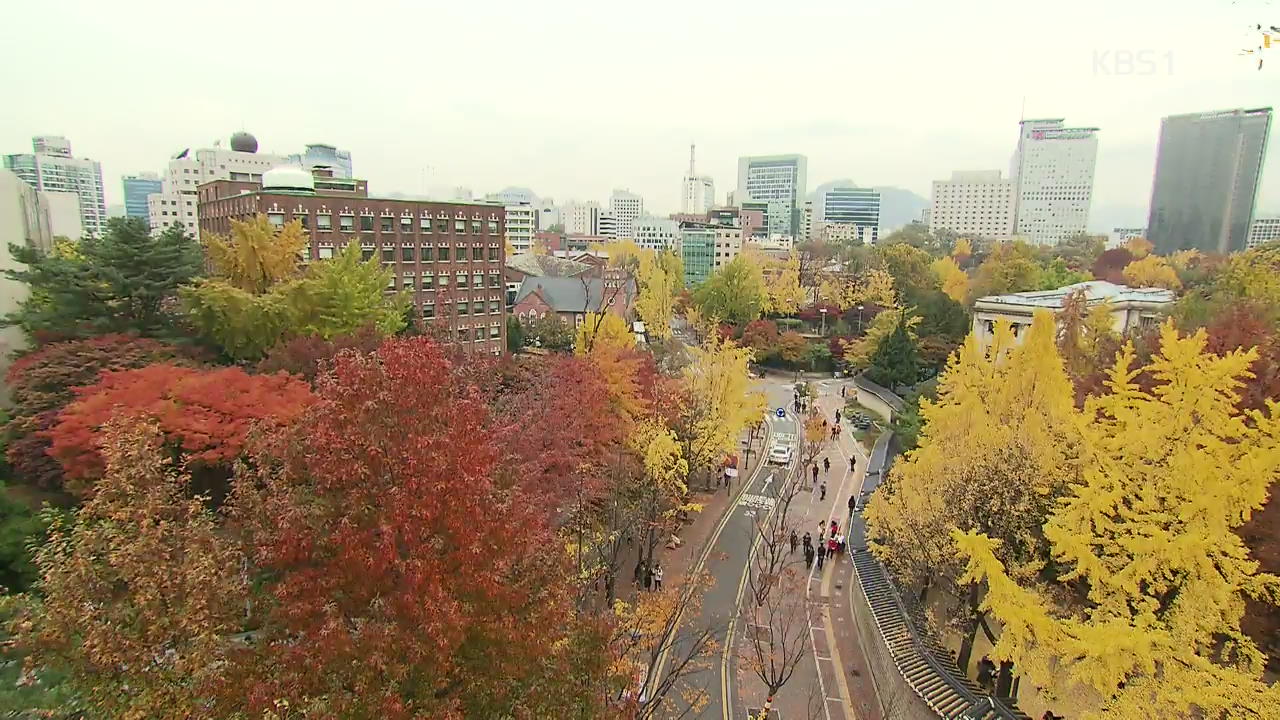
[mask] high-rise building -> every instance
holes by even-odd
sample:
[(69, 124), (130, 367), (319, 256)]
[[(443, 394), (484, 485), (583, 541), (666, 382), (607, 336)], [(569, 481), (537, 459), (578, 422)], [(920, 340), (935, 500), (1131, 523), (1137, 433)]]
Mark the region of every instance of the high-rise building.
[(581, 202), (571, 201), (560, 208), (560, 219), (566, 234), (583, 235), (593, 236), (598, 234), (600, 207), (595, 201)]
[(619, 240), (618, 222), (616, 217), (611, 210), (601, 210), (597, 216), (597, 234), (601, 237), (611, 240)]
[(714, 246), (713, 270), (717, 270), (728, 264), (741, 253), (742, 245), (742, 229), (735, 226), (711, 226), (714, 232)]
[(307, 144), (303, 152), (290, 155), (286, 158), (289, 164), (297, 165), (309, 171), (317, 167), (330, 168), (335, 178), (353, 178), (353, 166), (351, 153), (345, 150), (341, 150), (332, 145), (324, 144)]
[(764, 202), (768, 226), (770, 234), (798, 235), (800, 228), (800, 212), (807, 190), (807, 159), (804, 155), (791, 154), (785, 155), (740, 157), (738, 165), (737, 189), (734, 196), (738, 204), (745, 208), (749, 207), (749, 201)]
[(69, 140), (60, 136), (38, 136), (33, 139), (33, 153), (5, 155), (4, 166), (37, 191), (68, 192), (78, 195), (82, 230), (84, 234), (99, 235), (105, 227), (107, 216), (103, 183), (100, 163), (93, 160), (73, 157)]
[(202, 184), (198, 192), (198, 210), (202, 232), (230, 233), (230, 221), (262, 214), (277, 228), (293, 220), (300, 221), (310, 238), (308, 260), (330, 259), (355, 238), (360, 243), (365, 260), (376, 258), (394, 274), (387, 288), (409, 293), (422, 320), (445, 328), (456, 343), (477, 352), (499, 354), (505, 350), (504, 207), (495, 203), (458, 203), (369, 197), (365, 181), (333, 178), (319, 168), (310, 173), (296, 166), (284, 166), (265, 172), (261, 181), (218, 180)]
[(678, 246), (680, 234), (679, 224), (674, 220), (647, 215), (636, 219), (634, 224), (635, 236), (634, 240), (640, 248), (657, 251), (671, 250)]
[(644, 206), (643, 199), (640, 195), (621, 189), (614, 189), (609, 201), (609, 211), (612, 215), (616, 224), (616, 237), (623, 239), (634, 239), (634, 220), (644, 214)]
[[(38, 191), (27, 181), (10, 171), (0, 170), (0, 235), (5, 241), (0, 243), (0, 317), (15, 312), (29, 296), (29, 288), (25, 283), (9, 278), (4, 271), (22, 269), (8, 250), (10, 244), (32, 247), (47, 253), (52, 249), (54, 238), (61, 235), (78, 239), (81, 235), (81, 213), (78, 195), (70, 192), (52, 191)], [(25, 332), (18, 326), (0, 327), (0, 376), (7, 369), (13, 352), (26, 346)], [(0, 388), (0, 400), (4, 399), (5, 388)]]
[(1264, 217), (1255, 218), (1252, 223), (1247, 243), (1247, 248), (1252, 248), (1271, 243), (1280, 241), (1280, 216)]
[(536, 212), (532, 205), (527, 204), (505, 205), (505, 239), (515, 254), (523, 254), (531, 251), (536, 222)]
[(880, 194), (878, 190), (853, 186), (835, 186), (824, 191), (818, 201), (817, 213), (821, 222), (828, 224), (840, 224), (853, 226), (855, 235), (865, 244), (872, 245), (877, 242), (880, 217)]
[(700, 214), (708, 212), (715, 204), (715, 192), (713, 179), (709, 176), (698, 176), (695, 171), (695, 147), (691, 143), (689, 171), (682, 181), (681, 213)]
[(1162, 120), (1148, 224), (1148, 240), (1154, 244), (1156, 253), (1166, 254), (1185, 249), (1224, 253), (1246, 249), (1272, 115), (1270, 107), (1167, 116)]
[(1015, 185), (1013, 180), (1002, 178), (999, 170), (983, 171), (954, 171), (950, 180), (933, 181), (931, 204), (928, 210), (928, 225), (931, 230), (947, 230), (973, 238), (1006, 239), (1013, 235)]
[(125, 203), (125, 216), (149, 219), (148, 203), (147, 196), (162, 192), (162, 181), (156, 173), (143, 172), (136, 175), (123, 176), (122, 180)]
[(686, 287), (694, 287), (706, 281), (712, 275), (715, 265), (716, 232), (714, 226), (698, 223), (682, 223), (680, 229), (681, 239), (680, 243), (684, 272), (684, 283)]
[(1063, 119), (1021, 120), (1019, 140), (1011, 164), (1011, 176), (1015, 183), (1014, 233), (1034, 244), (1051, 245), (1087, 229), (1097, 151), (1097, 128), (1065, 128)]
[(195, 150), (184, 149), (171, 159), (163, 177), (161, 193), (148, 195), (148, 214), (152, 232), (159, 232), (175, 223), (179, 223), (194, 237), (200, 238), (200, 225), (197, 213), (197, 188), (200, 184), (222, 179), (240, 182), (261, 182), (263, 174), (274, 167), (291, 164), (286, 156), (258, 153), (258, 141), (253, 135), (242, 131), (233, 134), (230, 139), (230, 150), (219, 146)]

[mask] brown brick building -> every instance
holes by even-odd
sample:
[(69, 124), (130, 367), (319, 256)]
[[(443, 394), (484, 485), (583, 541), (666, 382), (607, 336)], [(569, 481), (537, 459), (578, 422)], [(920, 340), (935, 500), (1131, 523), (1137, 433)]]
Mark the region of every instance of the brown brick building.
[(504, 258), (504, 207), (499, 204), (387, 199), (369, 197), (364, 180), (335, 178), (319, 168), (314, 176), (299, 168), (277, 168), (264, 174), (262, 183), (222, 180), (199, 185), (197, 213), (201, 232), (230, 233), (230, 222), (262, 214), (276, 227), (297, 219), (310, 234), (309, 260), (330, 259), (353, 239), (359, 240), (365, 259), (377, 258), (395, 273), (387, 292), (398, 290), (412, 294), (417, 312), (427, 324), (448, 325), (448, 336), (474, 350), (496, 354), (505, 351), (506, 317), (503, 276)]

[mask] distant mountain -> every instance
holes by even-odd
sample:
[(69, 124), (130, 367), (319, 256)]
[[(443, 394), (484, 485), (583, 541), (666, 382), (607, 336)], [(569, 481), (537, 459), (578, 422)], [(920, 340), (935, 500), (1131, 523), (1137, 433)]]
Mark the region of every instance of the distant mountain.
[[(930, 205), (930, 201), (909, 190), (890, 186), (878, 186), (874, 188), (880, 192), (881, 196), (879, 235), (883, 237), (901, 227), (920, 219), (922, 210)], [(821, 183), (809, 194), (808, 199), (817, 203), (819, 197), (828, 190), (835, 187), (863, 187), (847, 178)]]
[(879, 233), (882, 238), (897, 229), (914, 221), (920, 221), (922, 210), (930, 206), (930, 200), (906, 189), (888, 186), (875, 187), (881, 194)]

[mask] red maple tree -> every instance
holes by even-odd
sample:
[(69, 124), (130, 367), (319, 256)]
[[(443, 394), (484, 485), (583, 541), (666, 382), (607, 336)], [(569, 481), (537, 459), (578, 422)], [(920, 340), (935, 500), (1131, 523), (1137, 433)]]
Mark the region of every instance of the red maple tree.
[(63, 474), (60, 464), (48, 454), (49, 440), (44, 433), (56, 423), (58, 413), (75, 398), (75, 388), (95, 383), (103, 371), (135, 369), (159, 362), (198, 364), (183, 349), (159, 341), (120, 334), (111, 334), (91, 338), (47, 344), (18, 358), (9, 368), (5, 378), (12, 402), (11, 419), (6, 429), (9, 438), (7, 457), (17, 481), (55, 491), (62, 489)]
[[(340, 354), (317, 382), (317, 399), (297, 425), (274, 434), (258, 450), (236, 487), (237, 516), (256, 551), (255, 562), (269, 580), (260, 641), (237, 660), (243, 670), (228, 673), (224, 701), (260, 714), (285, 697), (295, 709), (324, 705), (319, 717), (437, 718), (511, 716), (538, 698), (532, 678), (546, 672), (567, 619), (564, 554), (547, 520), (554, 507), (521, 484), (494, 481), (503, 453), (490, 432), (494, 423), (483, 393), (441, 347), (426, 337), (388, 340), (374, 355)], [(535, 456), (531, 467), (548, 465)]]
[(282, 341), (271, 348), (257, 366), (257, 371), (263, 373), (288, 372), (299, 376), (311, 383), (332, 363), (333, 358), (341, 352), (348, 350), (363, 353), (371, 353), (383, 343), (383, 335), (373, 327), (367, 327), (350, 334), (340, 335), (328, 340), (318, 335), (301, 336)]
[(1135, 259), (1133, 255), (1127, 248), (1119, 247), (1102, 252), (1094, 262), (1091, 271), (1095, 279), (1108, 281), (1120, 285), (1127, 284), (1123, 275), (1123, 269)]
[(69, 490), (80, 493), (88, 491), (105, 468), (100, 449), (103, 426), (117, 414), (145, 416), (156, 421), (165, 438), (167, 447), (192, 470), (220, 468), (224, 477), (232, 461), (241, 454), (248, 434), (254, 427), (278, 427), (294, 421), (314, 398), (305, 382), (286, 374), (251, 375), (238, 368), (203, 370), (167, 364), (157, 364), (134, 370), (104, 372), (96, 384), (76, 390), (79, 398), (62, 411), (55, 426), (43, 433), (51, 442), (49, 454), (61, 463)]

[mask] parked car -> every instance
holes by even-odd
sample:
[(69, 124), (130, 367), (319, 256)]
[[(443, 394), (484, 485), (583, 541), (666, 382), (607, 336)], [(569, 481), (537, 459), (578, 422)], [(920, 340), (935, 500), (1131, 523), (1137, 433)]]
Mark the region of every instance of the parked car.
[(774, 445), (768, 452), (768, 464), (786, 466), (791, 463), (793, 454), (791, 446)]

